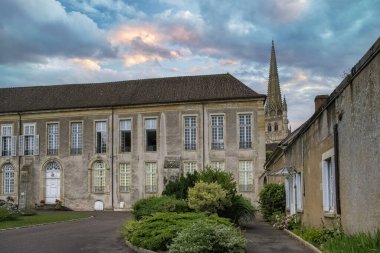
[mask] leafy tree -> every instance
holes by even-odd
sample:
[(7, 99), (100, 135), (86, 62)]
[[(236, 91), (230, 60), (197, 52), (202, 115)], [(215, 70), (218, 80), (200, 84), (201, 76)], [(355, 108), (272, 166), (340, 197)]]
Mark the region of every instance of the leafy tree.
[(197, 173), (195, 170), (194, 174), (189, 174), (189, 173), (185, 176), (181, 176), (178, 180), (174, 181), (170, 181), (165, 187), (164, 192), (163, 190), (162, 195), (168, 196), (172, 196), (178, 199), (187, 199), (188, 197), (188, 190), (189, 188), (194, 186), (197, 180)]
[(259, 194), (259, 198), (260, 210), (265, 220), (269, 221), (271, 217), (274, 212), (280, 211), (284, 212), (286, 203), (285, 196), (285, 189), (284, 184), (276, 184), (272, 183), (267, 185), (261, 190)]

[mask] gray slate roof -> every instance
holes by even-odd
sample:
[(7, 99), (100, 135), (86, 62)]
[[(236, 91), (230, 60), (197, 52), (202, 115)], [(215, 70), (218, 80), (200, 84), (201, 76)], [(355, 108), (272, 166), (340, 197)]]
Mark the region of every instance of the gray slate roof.
[(57, 85), (51, 86), (39, 86), (15, 88), (4, 88), (0, 89), (0, 113), (19, 112), (47, 110), (82, 108), (92, 108), (116, 106), (127, 106), (163, 103), (194, 102), (236, 99), (245, 99), (260, 98), (264, 99), (266, 95), (258, 94), (228, 73), (224, 74), (160, 78), (124, 81), (102, 83), (80, 84)]

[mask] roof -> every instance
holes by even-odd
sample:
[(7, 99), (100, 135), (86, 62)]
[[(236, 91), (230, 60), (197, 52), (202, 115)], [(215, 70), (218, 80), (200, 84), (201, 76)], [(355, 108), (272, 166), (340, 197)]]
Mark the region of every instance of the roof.
[(265, 164), (264, 166), (267, 167), (272, 163), (279, 157), (283, 155), (284, 151), (288, 148), (301, 136), (306, 132), (309, 128), (336, 99), (345, 89), (360, 72), (371, 62), (374, 57), (380, 53), (380, 36), (376, 41), (366, 53), (359, 61), (351, 70), (350, 74), (347, 75), (342, 81), (328, 97), (326, 102), (304, 123), (290, 135), (280, 142), (280, 143), (269, 160)]
[(162, 103), (196, 102), (235, 99), (265, 99), (265, 95), (257, 93), (228, 73), (223, 74), (159, 78), (99, 83), (58, 85), (50, 86), (38, 86), (14, 88), (4, 88), (0, 89), (0, 113), (19, 112), (64, 109), (109, 107), (143, 105)]

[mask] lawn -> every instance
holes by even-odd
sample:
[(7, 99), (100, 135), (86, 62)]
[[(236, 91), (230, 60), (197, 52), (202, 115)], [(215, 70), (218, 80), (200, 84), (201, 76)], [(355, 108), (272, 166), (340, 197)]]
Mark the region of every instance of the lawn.
[(19, 227), (39, 224), (56, 222), (89, 217), (92, 216), (88, 213), (76, 212), (40, 212), (33, 216), (20, 216), (13, 220), (9, 220), (0, 222), (0, 229)]

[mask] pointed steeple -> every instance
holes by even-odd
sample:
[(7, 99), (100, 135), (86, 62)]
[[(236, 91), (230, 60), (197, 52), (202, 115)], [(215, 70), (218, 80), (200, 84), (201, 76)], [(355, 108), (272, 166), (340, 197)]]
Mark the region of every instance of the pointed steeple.
[(282, 106), (284, 111), (287, 111), (287, 104), (285, 96), (284, 95), (283, 102)]
[(269, 76), (268, 85), (268, 90), (266, 106), (265, 110), (268, 115), (272, 111), (282, 111), (282, 103), (280, 85), (279, 81), (277, 65), (276, 58), (274, 43), (273, 39), (272, 41), (271, 55), (270, 64)]

